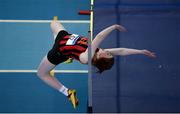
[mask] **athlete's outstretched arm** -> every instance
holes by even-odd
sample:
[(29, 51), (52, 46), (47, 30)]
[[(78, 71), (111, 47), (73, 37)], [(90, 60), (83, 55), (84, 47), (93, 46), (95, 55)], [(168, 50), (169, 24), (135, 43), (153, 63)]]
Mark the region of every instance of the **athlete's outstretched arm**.
[(150, 57), (155, 58), (156, 56), (154, 52), (149, 51), (145, 49), (141, 50), (136, 49), (124, 48), (114, 48), (110, 49), (105, 49), (103, 50), (108, 51), (113, 55), (117, 55), (124, 56), (136, 54), (143, 54)]
[(122, 32), (126, 31), (126, 30), (123, 26), (115, 24), (116, 25), (113, 25), (109, 27), (108, 27), (100, 32), (101, 33), (98, 33), (92, 42), (91, 48), (92, 50), (92, 58), (94, 55), (95, 51), (99, 46), (102, 41), (114, 30), (116, 29)]
[[(126, 31), (126, 30), (123, 26), (115, 24), (115, 25), (110, 26), (106, 28), (96, 35), (96, 36), (92, 42), (91, 47), (91, 57), (92, 59), (94, 55), (96, 50), (99, 46), (102, 41), (114, 30), (116, 29), (122, 32)], [(88, 59), (88, 48), (85, 52), (80, 55), (80, 61), (83, 63), (87, 63)]]

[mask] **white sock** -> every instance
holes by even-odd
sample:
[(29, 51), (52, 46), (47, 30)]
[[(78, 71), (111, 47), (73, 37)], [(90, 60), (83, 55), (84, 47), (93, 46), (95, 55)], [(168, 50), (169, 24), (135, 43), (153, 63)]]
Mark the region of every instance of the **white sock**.
[(68, 96), (68, 88), (67, 88), (64, 86), (62, 86), (59, 90), (59, 92), (63, 93), (65, 96)]

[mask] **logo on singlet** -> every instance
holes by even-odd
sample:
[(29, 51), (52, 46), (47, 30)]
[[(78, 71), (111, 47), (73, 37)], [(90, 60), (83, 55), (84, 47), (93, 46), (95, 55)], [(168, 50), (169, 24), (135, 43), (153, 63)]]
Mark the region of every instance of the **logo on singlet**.
[(76, 34), (72, 34), (68, 40), (67, 39), (66, 45), (75, 45), (76, 41), (80, 38), (80, 36)]

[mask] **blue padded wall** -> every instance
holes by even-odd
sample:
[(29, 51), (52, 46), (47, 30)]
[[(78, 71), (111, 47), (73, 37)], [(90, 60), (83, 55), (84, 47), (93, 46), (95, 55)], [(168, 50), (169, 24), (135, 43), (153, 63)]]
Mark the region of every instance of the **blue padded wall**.
[(149, 58), (143, 55), (135, 55), (123, 57), (115, 57), (115, 64), (112, 69), (101, 74), (93, 73), (93, 111), (96, 112), (180, 112), (180, 76), (180, 54), (178, 50), (180, 47), (180, 38), (179, 40), (180, 32), (180, 1), (176, 0), (153, 0), (149, 1), (145, 0), (110, 0), (96, 0), (94, 8), (94, 36), (103, 29), (113, 24), (121, 24), (127, 28), (128, 32), (122, 33), (117, 31), (113, 31), (104, 41), (101, 46), (103, 48), (114, 48), (121, 47), (141, 49), (147, 49), (152, 51), (156, 53), (157, 57), (156, 59)]

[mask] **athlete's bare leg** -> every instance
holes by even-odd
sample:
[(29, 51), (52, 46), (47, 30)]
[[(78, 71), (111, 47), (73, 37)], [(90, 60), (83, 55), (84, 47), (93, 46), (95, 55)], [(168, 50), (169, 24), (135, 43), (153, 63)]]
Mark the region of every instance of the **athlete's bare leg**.
[(63, 86), (55, 77), (50, 75), (50, 71), (55, 68), (56, 65), (53, 64), (49, 62), (49, 59), (48, 61), (47, 56), (45, 56), (41, 62), (38, 68), (38, 72), (37, 73), (40, 79), (44, 81), (44, 82), (52, 87), (57, 90), (58, 90)]
[(57, 34), (62, 30), (65, 30), (64, 26), (59, 22), (61, 21), (58, 21), (58, 17), (56, 15), (53, 19), (53, 20), (50, 25), (54, 38), (56, 38)]

